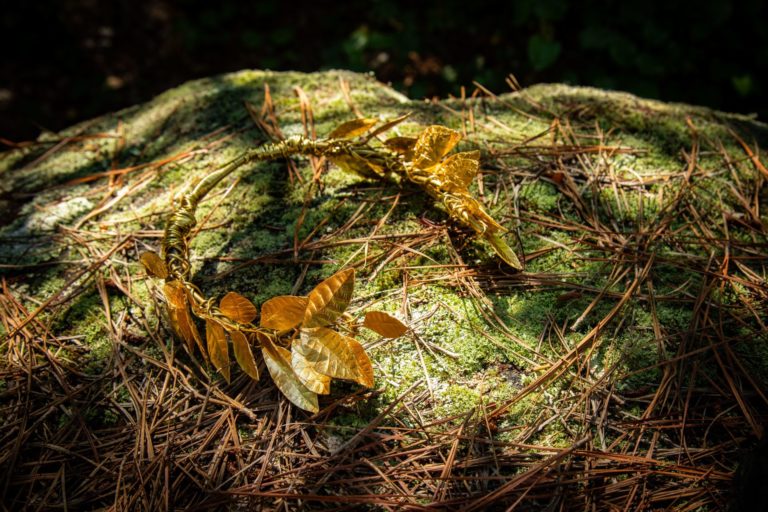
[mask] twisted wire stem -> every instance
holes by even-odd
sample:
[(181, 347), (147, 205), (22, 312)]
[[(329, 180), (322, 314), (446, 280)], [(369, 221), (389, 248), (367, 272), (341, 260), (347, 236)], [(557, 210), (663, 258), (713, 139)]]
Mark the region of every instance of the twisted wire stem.
[(255, 161), (263, 161), (289, 157), (297, 154), (314, 155), (319, 151), (319, 144), (315, 141), (299, 137), (275, 143), (270, 143), (247, 151), (204, 178), (195, 187), (180, 198), (178, 204), (169, 219), (165, 231), (163, 242), (163, 252), (168, 270), (170, 280), (188, 281), (190, 270), (188, 243), (192, 232), (196, 225), (195, 212), (200, 201), (223, 179), (242, 166)]
[(502, 232), (506, 231), (485, 212), (477, 200), (467, 193), (445, 191), (441, 182), (427, 171), (415, 167), (405, 160), (403, 156), (385, 147), (374, 147), (369, 145), (367, 140), (331, 139), (316, 141), (298, 135), (276, 143), (268, 143), (245, 152), (204, 178), (188, 192), (179, 198), (178, 203), (168, 220), (162, 245), (163, 253), (168, 273), (167, 281), (178, 281), (185, 287), (194, 313), (197, 317), (214, 319), (226, 328), (249, 332), (267, 333), (252, 324), (240, 324), (233, 322), (224, 315), (211, 299), (206, 299), (200, 289), (189, 281), (191, 266), (189, 259), (189, 243), (196, 224), (195, 214), (198, 204), (219, 182), (244, 165), (254, 162), (289, 158), (297, 155), (329, 158), (345, 169), (369, 178), (377, 178), (390, 181), (407, 180), (422, 187), (428, 195), (445, 206), (451, 216), (480, 234)]

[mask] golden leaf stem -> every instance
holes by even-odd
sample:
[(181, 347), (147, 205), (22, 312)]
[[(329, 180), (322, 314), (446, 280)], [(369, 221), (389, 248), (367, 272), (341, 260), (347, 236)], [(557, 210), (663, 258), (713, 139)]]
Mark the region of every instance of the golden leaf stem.
[(263, 161), (289, 157), (296, 154), (311, 155), (319, 155), (326, 151), (326, 144), (301, 137), (294, 137), (277, 143), (269, 143), (245, 152), (210, 174), (200, 181), (192, 190), (180, 198), (178, 206), (171, 215), (166, 228), (163, 243), (164, 255), (169, 274), (169, 279), (177, 279), (186, 280), (189, 276), (188, 246), (190, 235), (196, 224), (195, 213), (198, 204), (220, 181), (242, 166), (255, 161)]

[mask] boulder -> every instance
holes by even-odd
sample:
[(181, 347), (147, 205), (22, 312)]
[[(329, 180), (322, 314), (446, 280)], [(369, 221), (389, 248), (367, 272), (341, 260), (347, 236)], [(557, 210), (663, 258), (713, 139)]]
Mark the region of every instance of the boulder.
[[(9, 507), (150, 509), (219, 507), (231, 502), (254, 507), (318, 508), (356, 505), (373, 507), (503, 508), (519, 501), (532, 510), (548, 506), (645, 509), (685, 504), (716, 508), (727, 502), (742, 453), (764, 436), (768, 376), (766, 168), (760, 150), (768, 140), (768, 126), (750, 117), (589, 88), (552, 84), (497, 95), (479, 88), (468, 97), (413, 101), (367, 76), (338, 70), (311, 74), (249, 70), (190, 82), (142, 104), (52, 133), (0, 155), (1, 364), (0, 407), (4, 412), (0, 458), (3, 500)], [(355, 266), (358, 282), (350, 311), (357, 318), (370, 308), (389, 312), (411, 327), (407, 335), (392, 341), (360, 328), (356, 333), (374, 362), (374, 389), (337, 381), (314, 416), (291, 406), (275, 388), (262, 364), (258, 383), (234, 368), (230, 385), (170, 334), (158, 283), (137, 263), (140, 252), (159, 249), (165, 222), (181, 192), (248, 149), (291, 134), (321, 138), (341, 123), (360, 115), (385, 120), (412, 113), (391, 135), (415, 136), (426, 125), (441, 124), (462, 132), (461, 149), (480, 149), (482, 169), (471, 190), (511, 235), (511, 245), (526, 263), (523, 273), (507, 267), (414, 184), (383, 182), (350, 175), (320, 159), (299, 158), (245, 165), (218, 187), (198, 209), (198, 231), (191, 244), (192, 280), (211, 298), (235, 290), (258, 305), (276, 295), (301, 294), (343, 267)]]

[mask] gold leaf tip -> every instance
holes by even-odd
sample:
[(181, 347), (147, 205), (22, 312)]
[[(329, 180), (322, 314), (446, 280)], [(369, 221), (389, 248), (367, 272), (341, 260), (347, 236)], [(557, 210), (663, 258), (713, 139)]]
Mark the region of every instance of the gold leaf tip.
[(303, 326), (307, 328), (331, 325), (346, 309), (352, 297), (354, 286), (354, 277), (355, 273), (353, 268), (347, 268), (336, 273), (319, 284), (310, 292), (306, 309), (303, 320)]
[(367, 328), (386, 338), (397, 338), (404, 335), (408, 331), (408, 327), (398, 319), (386, 313), (378, 311), (371, 311), (366, 313), (363, 325)]
[(365, 133), (378, 122), (376, 119), (360, 118), (343, 123), (335, 128), (328, 136), (328, 138), (353, 138), (361, 135)]
[(515, 253), (504, 240), (499, 232), (489, 230), (484, 234), (484, 238), (487, 240), (499, 257), (514, 269), (521, 271), (523, 270), (523, 266), (519, 259)]
[(157, 278), (164, 279), (168, 277), (168, 271), (165, 263), (157, 253), (150, 251), (142, 252), (139, 258), (140, 261), (150, 275)]

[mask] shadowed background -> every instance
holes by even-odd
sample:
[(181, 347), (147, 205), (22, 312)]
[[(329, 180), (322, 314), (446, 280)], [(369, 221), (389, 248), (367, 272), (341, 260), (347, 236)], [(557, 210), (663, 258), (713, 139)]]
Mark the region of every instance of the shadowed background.
[(46, 0), (14, 4), (0, 13), (0, 32), (5, 52), (0, 62), (0, 137), (14, 141), (35, 138), (41, 129), (58, 130), (78, 121), (143, 101), (187, 80), (245, 68), (311, 71), (332, 68), (368, 71), (413, 98), (456, 95), (475, 80), (498, 93), (509, 89), (504, 78), (512, 72), (523, 86), (539, 82), (561, 82), (624, 90), (646, 97), (704, 105), (727, 111), (756, 114), (764, 121), (768, 116), (768, 100), (763, 93), (768, 57), (768, 33), (763, 29), (768, 10), (761, 0), (744, 0), (735, 5), (719, 0), (701, 0), (694, 9), (674, 2), (655, 0), (589, 0), (577, 3), (564, 0), (524, 0), (500, 4), (447, 0), (420, 3), (419, 10), (403, 8), (398, 1), (293, 3), (183, 0), (147, 1)]

